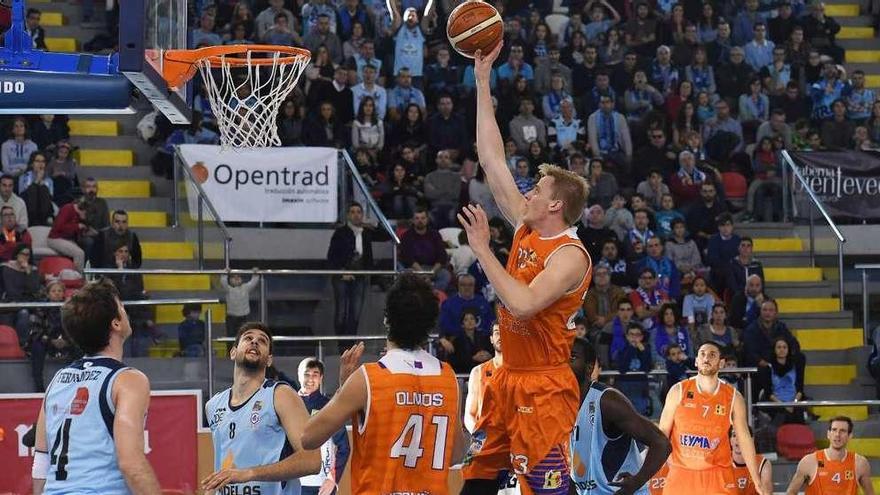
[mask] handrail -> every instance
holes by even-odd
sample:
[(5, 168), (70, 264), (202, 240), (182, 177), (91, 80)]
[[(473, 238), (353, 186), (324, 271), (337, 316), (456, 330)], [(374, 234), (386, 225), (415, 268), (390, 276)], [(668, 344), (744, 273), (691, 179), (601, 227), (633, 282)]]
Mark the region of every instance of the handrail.
[[(664, 369), (655, 369), (647, 372), (639, 371), (622, 372), (613, 370), (604, 370), (600, 372), (600, 376), (663, 376), (668, 375), (668, 371)], [(719, 370), (719, 374), (750, 374), (759, 372), (757, 367), (739, 367), (737, 368), (723, 368)], [(687, 370), (688, 374), (694, 375), (698, 373), (697, 370)]]
[[(230, 275), (234, 274), (245, 275), (299, 276), (345, 275), (364, 276), (390, 276), (399, 275), (402, 271), (388, 270), (334, 270), (312, 269), (262, 269), (258, 270), (236, 269), (225, 270), (221, 269), (210, 269), (206, 270), (190, 269), (119, 269), (87, 268), (82, 271), (86, 274), (120, 275), (127, 274), (172, 275)], [(422, 275), (429, 275), (434, 272), (427, 270), (406, 270), (406, 272)]]
[(796, 407), (810, 407), (833, 406), (880, 406), (880, 400), (807, 400), (805, 401), (783, 402), (758, 402), (752, 405), (758, 408), (773, 408)]
[[(839, 278), (838, 282), (839, 294), (839, 308), (842, 312), (844, 308), (845, 291), (844, 284), (844, 267), (843, 244), (847, 241), (821, 202), (817, 197), (812, 189), (800, 173), (790, 154), (787, 150), (782, 150), (783, 164), (787, 164), (790, 169), (810, 198), (813, 204), (820, 212), (825, 219), (828, 225), (837, 238), (838, 249), (838, 262)], [(810, 245), (810, 254), (811, 266), (815, 268), (815, 239), (814, 230), (813, 209), (810, 207), (810, 221), (809, 225)], [(784, 177), (783, 183), (788, 184)], [(783, 197), (784, 205), (787, 198)], [(782, 170), (785, 171), (785, 165)]]
[[(179, 152), (179, 145), (174, 145), (173, 169), (174, 173), (173, 190), (173, 200), (174, 226), (177, 226), (179, 213), (178, 182), (177, 169), (183, 170), (186, 177), (198, 191), (200, 204), (204, 202), (224, 236), (224, 265), (227, 269), (230, 265), (230, 246), (232, 239), (228, 229), (222, 220), (198, 181), (196, 181), (182, 156)], [(203, 257), (203, 243), (200, 235), (199, 242), (200, 257)], [(201, 233), (203, 221), (199, 210), (199, 228)]]
[(390, 223), (376, 203), (358, 171), (350, 156), (346, 150), (339, 150), (354, 180), (365, 196), (372, 210), (376, 212), (377, 217), (382, 224), (384, 229), (388, 232), (395, 244), (400, 244), (400, 240)]
[(869, 304), (870, 306), (868, 287), (868, 270), (880, 270), (880, 264), (865, 264), (863, 263), (854, 265), (855, 270), (861, 270), (861, 285), (862, 307), (863, 331), (863, 341), (864, 345), (868, 345), (869, 337), (871, 331), (870, 324)]
[[(221, 302), (216, 298), (177, 298), (175, 299), (149, 299), (141, 300), (121, 301), (124, 306), (153, 306), (166, 305), (189, 304), (216, 304)], [(0, 303), (0, 309), (37, 308), (48, 308), (61, 307), (65, 304), (62, 302), (52, 302), (46, 301), (38, 302), (8, 302)]]

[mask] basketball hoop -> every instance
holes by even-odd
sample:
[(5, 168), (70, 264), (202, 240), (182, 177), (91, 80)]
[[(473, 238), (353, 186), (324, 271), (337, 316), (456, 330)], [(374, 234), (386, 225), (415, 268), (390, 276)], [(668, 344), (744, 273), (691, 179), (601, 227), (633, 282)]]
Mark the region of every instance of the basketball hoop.
[(225, 45), (207, 47), (191, 50), (167, 50), (164, 55), (163, 76), (170, 88), (182, 87), (199, 71), (202, 76), (210, 104), (220, 130), (221, 145), (225, 148), (243, 148), (277, 146), (281, 144), (277, 131), (276, 119), (281, 105), (296, 85), (300, 76), (310, 61), (310, 51), (301, 48), (276, 45)]

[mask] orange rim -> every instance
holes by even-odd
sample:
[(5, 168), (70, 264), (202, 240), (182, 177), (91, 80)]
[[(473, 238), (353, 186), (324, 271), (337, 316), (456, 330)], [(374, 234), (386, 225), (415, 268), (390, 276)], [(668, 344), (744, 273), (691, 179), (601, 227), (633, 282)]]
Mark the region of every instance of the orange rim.
[[(170, 88), (179, 88), (192, 78), (198, 70), (197, 63), (206, 59), (213, 67), (219, 67), (225, 64), (242, 67), (249, 65), (258, 65), (291, 64), (303, 58), (310, 59), (311, 55), (310, 51), (302, 48), (279, 45), (224, 45), (206, 47), (189, 50), (166, 50), (163, 59), (163, 77)], [(281, 53), (287, 55), (273, 58), (226, 57), (230, 55), (243, 55), (251, 52), (264, 53)]]

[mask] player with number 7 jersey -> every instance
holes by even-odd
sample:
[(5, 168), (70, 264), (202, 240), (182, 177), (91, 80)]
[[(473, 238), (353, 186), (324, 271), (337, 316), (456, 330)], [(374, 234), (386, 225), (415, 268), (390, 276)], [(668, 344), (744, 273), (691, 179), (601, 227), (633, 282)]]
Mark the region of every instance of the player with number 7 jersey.
[(351, 493), (362, 495), (385, 495), (391, 493), (402, 495), (438, 495), (448, 493), (448, 470), (463, 454), (464, 440), (459, 418), (459, 393), (457, 380), (451, 367), (428, 353), (421, 348), (435, 324), (439, 310), (437, 301), (428, 282), (416, 275), (402, 274), (388, 293), (386, 304), (386, 324), (388, 328), (387, 353), (376, 362), (356, 367), (365, 347), (362, 342), (343, 353), (340, 372), (341, 387), (326, 406), (309, 419), (302, 440), (304, 448), (313, 448), (322, 444), (350, 419), (352, 419)]

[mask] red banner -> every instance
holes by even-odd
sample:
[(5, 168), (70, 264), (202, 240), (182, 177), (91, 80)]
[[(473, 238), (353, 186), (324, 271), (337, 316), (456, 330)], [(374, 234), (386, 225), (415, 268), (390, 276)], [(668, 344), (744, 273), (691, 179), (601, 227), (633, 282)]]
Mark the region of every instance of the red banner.
[[(165, 494), (194, 494), (197, 488), (197, 466), (198, 456), (197, 433), (201, 425), (201, 395), (199, 391), (160, 391), (152, 393), (145, 430), (145, 450), (148, 460), (156, 473)], [(3, 467), (0, 471), (0, 495), (31, 495), (31, 471), (33, 451), (22, 444), (22, 438), (36, 422), (42, 400), (42, 394), (0, 394), (0, 463)]]

